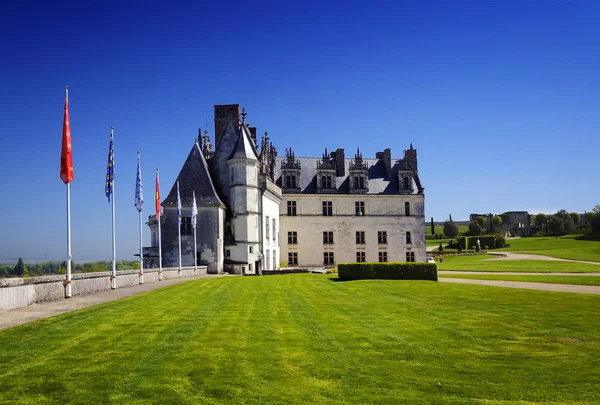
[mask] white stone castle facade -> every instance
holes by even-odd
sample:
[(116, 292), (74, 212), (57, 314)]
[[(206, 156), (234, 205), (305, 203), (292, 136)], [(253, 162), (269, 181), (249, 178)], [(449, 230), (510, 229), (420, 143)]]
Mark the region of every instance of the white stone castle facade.
[[(377, 153), (375, 159), (364, 159), (358, 149), (353, 158), (346, 158), (343, 149), (323, 154), (321, 158), (296, 158), (292, 149), (286, 150), (285, 157), (277, 157), (277, 152), (266, 134), (258, 145), (255, 128), (247, 125), (245, 112), (240, 113), (240, 105), (215, 105), (215, 148), (214, 152), (207, 131), (199, 135), (178, 177), (182, 202), (182, 265), (190, 267), (194, 262), (194, 248), (198, 253), (198, 264), (207, 266), (210, 273), (228, 272), (258, 275), (264, 271), (279, 270), (281, 261), (293, 267), (316, 266), (333, 266), (342, 262), (426, 261), (425, 239), (424, 192), (417, 170), (417, 152), (411, 145), (402, 159), (392, 159), (390, 149)], [(161, 218), (163, 267), (178, 267), (177, 213), (177, 183), (162, 203), (164, 212)], [(152, 246), (143, 249), (147, 267), (157, 267), (158, 243), (156, 218), (151, 216), (148, 224), (152, 233)], [(193, 246), (191, 223), (192, 191), (195, 192), (198, 207), (197, 228), (197, 246)]]

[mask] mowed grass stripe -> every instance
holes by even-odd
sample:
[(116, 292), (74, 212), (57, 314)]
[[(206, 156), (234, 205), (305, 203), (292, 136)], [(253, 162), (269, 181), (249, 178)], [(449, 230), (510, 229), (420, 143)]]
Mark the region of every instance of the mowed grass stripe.
[(491, 255), (475, 255), (471, 256), (455, 256), (445, 257), (443, 263), (437, 262), (438, 266), (438, 270), (473, 271), (506, 272), (542, 272), (589, 273), (596, 273), (600, 272), (600, 265), (584, 263), (570, 262), (551, 260), (487, 260), (495, 257)]
[(468, 279), (491, 280), (516, 281), (525, 282), (535, 282), (561, 284), (583, 285), (600, 286), (600, 277), (580, 276), (575, 275), (571, 276), (523, 275), (506, 275), (484, 274), (440, 274), (439, 278), (463, 278)]
[(600, 328), (595, 321), (600, 297), (415, 281), (371, 281), (333, 282), (334, 277), (314, 275), (258, 276), (191, 281), (122, 300), (0, 332), (0, 385), (0, 402), (23, 403), (200, 403), (213, 404), (236, 403), (428, 403), (448, 404), (461, 403), (587, 403), (600, 402), (597, 352), (600, 348)]

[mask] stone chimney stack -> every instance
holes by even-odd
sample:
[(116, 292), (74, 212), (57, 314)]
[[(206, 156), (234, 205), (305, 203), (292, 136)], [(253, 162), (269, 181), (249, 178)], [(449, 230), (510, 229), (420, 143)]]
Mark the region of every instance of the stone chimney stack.
[(336, 168), (336, 176), (339, 177), (345, 176), (345, 153), (344, 149), (339, 149), (339, 148), (334, 152), (332, 153), (335, 160)]
[(376, 153), (376, 157), (377, 159), (381, 159), (384, 163), (384, 164), (386, 171), (386, 175), (391, 178), (392, 174), (391, 157), (391, 149), (387, 148), (382, 152), (378, 152)]
[(218, 146), (220, 138), (221, 138), (226, 121), (229, 117), (233, 117), (235, 124), (239, 123), (240, 119), (240, 104), (229, 104), (227, 105), (214, 105), (214, 114), (215, 130), (214, 134), (215, 138), (215, 145)]
[(412, 141), (410, 144), (410, 149), (404, 151), (404, 160), (409, 166), (411, 170), (417, 171), (417, 150), (413, 148)]

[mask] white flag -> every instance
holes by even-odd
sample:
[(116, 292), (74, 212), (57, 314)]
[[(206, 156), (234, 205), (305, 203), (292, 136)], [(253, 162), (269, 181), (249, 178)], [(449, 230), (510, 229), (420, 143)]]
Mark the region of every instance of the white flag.
[(191, 221), (193, 229), (196, 229), (196, 218), (198, 213), (196, 203), (195, 194), (195, 190), (193, 190), (193, 197), (192, 214)]
[(142, 211), (143, 202), (142, 183), (141, 171), (140, 162), (140, 154), (138, 151), (137, 156), (138, 159), (137, 164), (136, 187), (135, 192), (135, 206), (139, 213), (140, 212)]

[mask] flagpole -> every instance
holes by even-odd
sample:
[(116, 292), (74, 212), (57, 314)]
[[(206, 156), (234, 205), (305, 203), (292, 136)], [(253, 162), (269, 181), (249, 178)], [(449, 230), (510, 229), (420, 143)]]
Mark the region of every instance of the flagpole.
[[(156, 216), (158, 224), (158, 237), (159, 259), (159, 281), (163, 281), (162, 268), (162, 256), (161, 235), (161, 217), (160, 208)], [(157, 181), (157, 194), (155, 195), (158, 195), (159, 190), (158, 186), (159, 182), (159, 171), (157, 167), (156, 171)], [(158, 201), (158, 196), (157, 199)]]
[[(113, 290), (117, 288), (116, 277), (116, 227), (115, 204), (114, 176), (108, 181), (111, 181), (112, 207), (112, 260), (111, 283), (111, 289)], [(111, 139), (113, 139), (114, 127), (111, 126)], [(114, 161), (114, 157), (112, 163), (110, 164), (114, 165)], [(112, 147), (114, 152), (114, 142)], [(113, 171), (115, 167), (113, 166)]]
[[(196, 217), (194, 217), (193, 220), (194, 243), (194, 260), (195, 258), (194, 265), (194, 276), (197, 276), (197, 250), (196, 229)], [(194, 194), (193, 198), (194, 204), (194, 208), (196, 211), (195, 192), (193, 189), (193, 194)]]
[[(71, 283), (72, 279), (71, 268), (72, 257), (71, 246), (71, 228), (70, 205), (70, 182), (67, 182), (66, 187), (67, 185), (67, 272), (66, 281), (65, 298), (72, 298), (72, 288)], [(65, 88), (65, 95), (68, 106), (68, 84)], [(69, 127), (69, 133), (70, 131), (70, 125)]]
[[(142, 215), (141, 203), (138, 209), (139, 217), (139, 245), (140, 261), (139, 284), (144, 284), (144, 277), (143, 254), (143, 249), (142, 226), (143, 224), (142, 219)], [(137, 154), (138, 160), (138, 170), (140, 185), (140, 190), (142, 186), (141, 183), (141, 176), (140, 157), (140, 153), (138, 150)]]
[[(178, 236), (179, 256), (179, 263), (178, 274), (181, 279), (182, 264), (181, 245), (181, 219), (180, 221), (181, 211), (178, 216)], [(178, 201), (180, 205), (180, 203), (179, 182), (177, 182), (178, 197)]]

